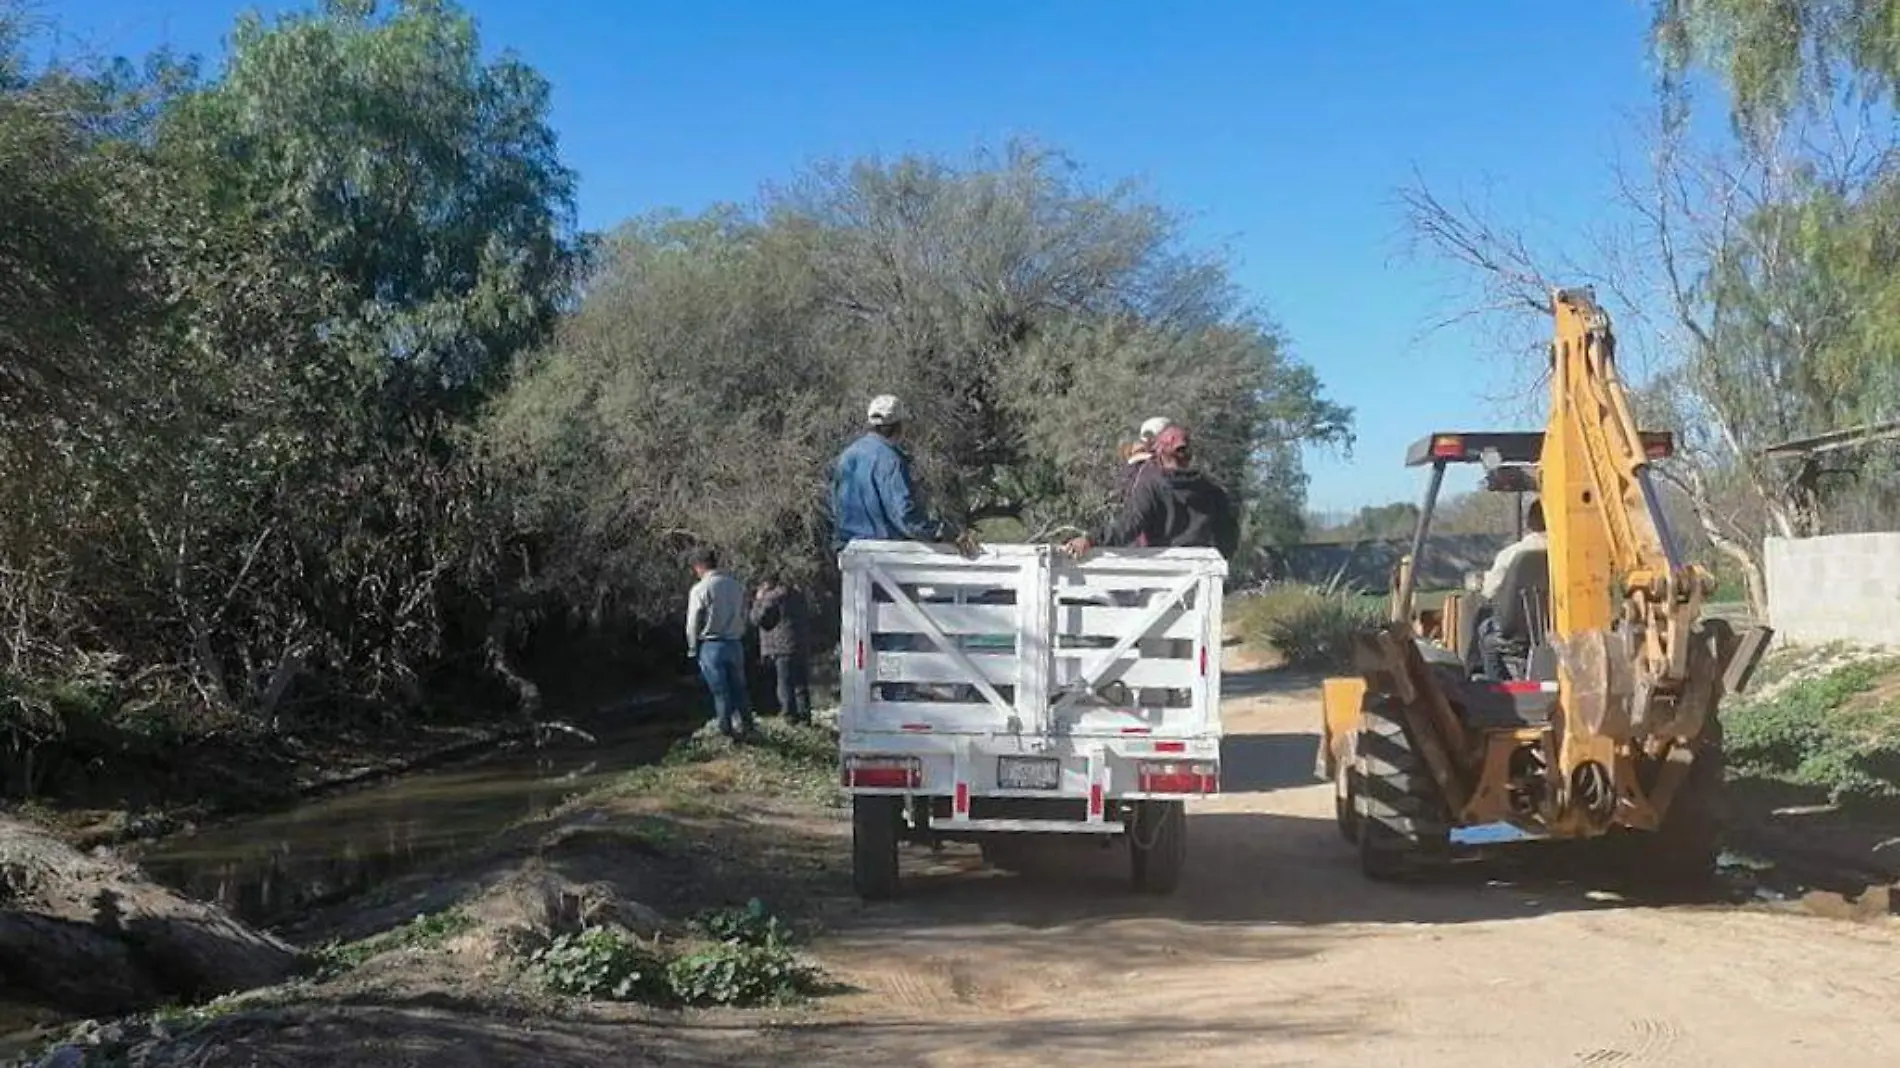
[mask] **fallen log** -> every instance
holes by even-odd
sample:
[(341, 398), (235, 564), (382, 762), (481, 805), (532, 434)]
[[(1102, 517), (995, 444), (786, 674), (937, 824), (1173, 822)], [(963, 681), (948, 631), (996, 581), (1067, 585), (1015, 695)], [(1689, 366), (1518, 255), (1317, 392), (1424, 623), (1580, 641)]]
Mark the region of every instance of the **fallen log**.
[(278, 938), (249, 928), (215, 906), (184, 897), (156, 883), (135, 866), (106, 852), (82, 853), (31, 824), (0, 815), (0, 963), (6, 986), (42, 1002), (89, 1012), (127, 1011), (166, 1000), (195, 1000), (276, 983), (288, 978), (298, 966), (298, 951)]

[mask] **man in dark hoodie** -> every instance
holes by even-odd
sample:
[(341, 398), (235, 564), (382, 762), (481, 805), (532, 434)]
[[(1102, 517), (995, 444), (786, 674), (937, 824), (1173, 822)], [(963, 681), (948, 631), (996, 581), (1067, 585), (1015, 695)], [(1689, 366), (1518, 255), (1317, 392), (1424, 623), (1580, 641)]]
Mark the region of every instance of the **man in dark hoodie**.
[(1227, 491), (1193, 466), (1190, 436), (1185, 427), (1170, 425), (1156, 437), (1153, 457), (1129, 488), (1121, 514), (1093, 536), (1079, 537), (1068, 542), (1068, 551), (1080, 557), (1098, 545), (1118, 548), (1142, 543), (1149, 547), (1213, 547), (1230, 560), (1238, 548), (1239, 522)]

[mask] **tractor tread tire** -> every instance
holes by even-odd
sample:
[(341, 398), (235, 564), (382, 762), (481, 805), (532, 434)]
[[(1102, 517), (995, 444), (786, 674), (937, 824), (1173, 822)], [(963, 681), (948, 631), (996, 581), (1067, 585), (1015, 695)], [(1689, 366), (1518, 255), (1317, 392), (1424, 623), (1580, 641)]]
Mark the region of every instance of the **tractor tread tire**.
[(1374, 698), (1364, 703), (1355, 753), (1355, 766), (1358, 849), (1361, 869), (1367, 877), (1381, 881), (1409, 880), (1424, 875), (1450, 857), (1449, 818), (1441, 792), (1413, 742), (1397, 705), (1388, 699)]

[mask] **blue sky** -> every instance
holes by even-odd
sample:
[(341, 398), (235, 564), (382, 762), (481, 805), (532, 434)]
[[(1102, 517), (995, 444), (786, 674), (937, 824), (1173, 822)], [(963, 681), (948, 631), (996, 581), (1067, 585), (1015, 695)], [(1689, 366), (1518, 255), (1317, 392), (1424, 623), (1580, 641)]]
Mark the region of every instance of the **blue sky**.
[[(1607, 159), (1649, 96), (1645, 0), (1523, 0), (1511, 5), (1364, 0), (1348, 5), (1307, 0), (1209, 0), (1178, 4), (1113, 0), (941, 0), (933, 4), (835, 0), (651, 3), (598, 0), (467, 0), (489, 48), (513, 48), (554, 83), (554, 118), (568, 162), (579, 170), (582, 225), (596, 228), (649, 209), (749, 199), (759, 187), (819, 158), (918, 151), (958, 155), (1027, 135), (1070, 152), (1099, 179), (1133, 177), (1190, 220), (1192, 240), (1230, 253), (1240, 285), (1286, 330), (1296, 354), (1316, 368), (1332, 396), (1356, 409), (1358, 442), (1351, 457), (1311, 456), (1311, 505), (1333, 511), (1415, 495), (1422, 482), (1399, 464), (1406, 443), (1431, 429), (1492, 426), (1487, 396), (1512, 378), (1487, 330), (1424, 331), (1448, 305), (1445, 269), (1406, 260), (1392, 192), (1416, 169), (1447, 193), (1482, 193), (1540, 244), (1562, 245), (1609, 205)], [(48, 7), (71, 45), (109, 54), (139, 54), (159, 44), (215, 57), (237, 12), (261, 5), (221, 0), (61, 0)]]

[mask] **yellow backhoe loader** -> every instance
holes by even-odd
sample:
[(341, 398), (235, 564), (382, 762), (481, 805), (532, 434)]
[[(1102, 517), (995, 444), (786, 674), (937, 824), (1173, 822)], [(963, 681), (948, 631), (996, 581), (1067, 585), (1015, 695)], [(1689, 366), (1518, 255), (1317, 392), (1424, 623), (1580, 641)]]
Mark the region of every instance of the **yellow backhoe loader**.
[[(1554, 292), (1549, 417), (1544, 432), (1432, 434), (1409, 450), (1408, 464), (1432, 470), (1411, 553), (1396, 569), (1390, 622), (1354, 640), (1354, 676), (1325, 680), (1322, 736), (1316, 771), (1334, 784), (1340, 832), (1357, 848), (1363, 872), (1376, 879), (1410, 878), (1453, 858), (1454, 831), (1506, 825), (1523, 838), (1595, 840), (1628, 863), (1628, 874), (1673, 885), (1700, 884), (1713, 874), (1720, 845), (1724, 772), (1718, 702), (1745, 686), (1771, 634), (1761, 626), (1741, 631), (1700, 613), (1714, 582), (1708, 570), (1686, 559), (1670, 529), (1650, 464), (1672, 454), (1672, 435), (1638, 432), (1616, 365), (1612, 326), (1588, 289)], [(1517, 553), (1489, 602), (1471, 592), (1450, 596), (1437, 612), (1414, 614), (1415, 581), (1444, 474), (1452, 464), (1483, 464), (1486, 490), (1537, 495), (1547, 526), (1546, 547)]]

